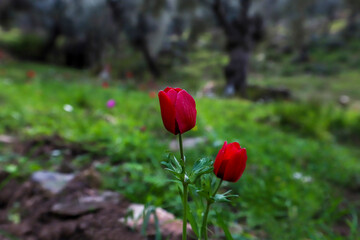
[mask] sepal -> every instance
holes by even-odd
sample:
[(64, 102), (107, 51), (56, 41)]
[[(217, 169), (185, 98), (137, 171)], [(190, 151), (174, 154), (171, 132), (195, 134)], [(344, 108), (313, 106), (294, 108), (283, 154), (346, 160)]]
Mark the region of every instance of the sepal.
[(226, 202), (231, 202), (232, 199), (239, 197), (238, 195), (230, 194), (231, 192), (231, 190), (230, 190), (226, 192), (221, 194), (216, 194), (213, 198), (212, 196), (213, 201), (217, 203)]

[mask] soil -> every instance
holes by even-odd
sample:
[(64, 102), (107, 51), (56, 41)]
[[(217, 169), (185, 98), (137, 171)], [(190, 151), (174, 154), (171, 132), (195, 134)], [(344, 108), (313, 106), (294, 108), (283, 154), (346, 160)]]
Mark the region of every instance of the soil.
[[(122, 222), (128, 213), (128, 208), (131, 203), (121, 197), (117, 202), (106, 202), (99, 208), (96, 204), (93, 210), (79, 203), (79, 199), (96, 198), (101, 195), (101, 176), (92, 168), (92, 161), (79, 168), (72, 167), (72, 160), (81, 155), (87, 155), (98, 162), (107, 160), (103, 156), (99, 156), (96, 152), (90, 151), (83, 145), (69, 142), (56, 135), (22, 140), (9, 136), (2, 136), (0, 144), (21, 156), (26, 156), (30, 159), (35, 159), (46, 162), (52, 155), (54, 151), (61, 151), (62, 159), (60, 165), (56, 167), (57, 172), (66, 173), (78, 173), (74, 179), (70, 181), (62, 191), (55, 194), (43, 188), (37, 183), (31, 180), (27, 180), (22, 176), (14, 177), (0, 170), (0, 240), (128, 240), (144, 240), (155, 239), (155, 233), (154, 226), (149, 225), (146, 237), (141, 234), (139, 229), (130, 228)], [(59, 212), (54, 211), (54, 206), (59, 204), (67, 208)], [(179, 239), (179, 236), (174, 236), (175, 232), (171, 232), (165, 239)]]
[[(148, 239), (139, 233), (128, 228), (118, 221), (120, 218), (125, 216), (129, 202), (120, 198), (119, 203), (108, 203), (101, 208), (90, 211), (77, 211), (76, 206), (71, 208), (78, 214), (70, 215), (55, 214), (52, 210), (53, 205), (60, 202), (64, 204), (70, 204), (81, 196), (93, 196), (98, 190), (91, 187), (84, 179), (77, 177), (69, 183), (66, 188), (59, 193), (54, 195), (44, 190), (36, 183), (31, 180), (21, 183), (16, 180), (12, 179), (5, 184), (0, 190), (0, 240), (11, 240), (15, 239), (28, 240), (125, 240), (129, 239), (133, 240)], [(4, 183), (8, 176), (4, 173), (0, 173), (0, 184)]]

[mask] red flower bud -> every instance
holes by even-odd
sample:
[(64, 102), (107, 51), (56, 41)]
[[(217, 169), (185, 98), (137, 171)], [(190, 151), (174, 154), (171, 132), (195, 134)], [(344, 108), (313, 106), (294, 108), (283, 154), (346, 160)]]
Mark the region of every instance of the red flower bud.
[(163, 123), (166, 129), (170, 132), (176, 135), (181, 132), (181, 134), (190, 130), (195, 126), (196, 122), (196, 114), (197, 114), (195, 101), (192, 96), (182, 89), (178, 88), (172, 88), (168, 87), (162, 91), (158, 93), (160, 104), (161, 112)]
[(214, 165), (214, 172), (217, 177), (230, 182), (237, 182), (242, 175), (244, 171), (246, 166), (247, 156), (246, 149), (240, 147), (239, 143), (235, 142), (227, 144), (226, 140), (223, 146), (220, 150), (215, 160)]
[(102, 88), (105, 88), (103, 89), (109, 88), (109, 83), (107, 82), (103, 82), (102, 84)]
[(36, 76), (36, 72), (32, 70), (30, 70), (26, 72), (26, 75), (28, 79), (31, 79), (35, 77)]

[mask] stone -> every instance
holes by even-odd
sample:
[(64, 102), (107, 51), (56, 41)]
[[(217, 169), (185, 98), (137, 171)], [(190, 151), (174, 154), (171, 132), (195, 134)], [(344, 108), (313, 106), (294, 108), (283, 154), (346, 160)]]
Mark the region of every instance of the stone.
[(31, 177), (31, 180), (39, 184), (44, 190), (48, 191), (53, 194), (56, 194), (60, 192), (64, 189), (68, 182), (69, 182), (73, 179), (75, 175), (73, 174), (66, 174), (54, 172), (46, 171), (37, 171), (39, 172), (34, 172)]
[[(181, 240), (182, 238), (182, 220), (176, 219), (174, 215), (161, 208), (156, 208), (155, 212), (159, 222), (160, 230), (162, 237), (166, 239)], [(136, 230), (140, 231), (143, 223), (143, 219), (144, 205), (140, 204), (131, 204), (128, 208), (128, 212), (132, 212), (132, 216), (126, 217), (128, 218), (123, 218), (119, 219), (120, 222), (125, 224), (130, 228), (136, 229)], [(155, 221), (154, 217), (155, 216), (151, 215), (149, 221), (146, 232), (147, 236), (153, 236), (156, 234)], [(188, 235), (194, 235), (191, 228), (191, 226), (188, 222), (187, 229)]]
[(350, 97), (346, 95), (342, 95), (340, 96), (338, 102), (339, 100), (340, 105), (345, 106), (347, 106), (350, 102)]
[(56, 203), (51, 207), (51, 212), (58, 215), (70, 217), (74, 217), (86, 214), (90, 212), (96, 211), (105, 207), (111, 204), (118, 204), (120, 200), (120, 197), (118, 193), (109, 191), (102, 192), (96, 192), (92, 195), (86, 196), (82, 196), (74, 199)]
[(15, 138), (11, 136), (7, 135), (0, 135), (0, 143), (9, 144), (10, 144), (15, 142)]

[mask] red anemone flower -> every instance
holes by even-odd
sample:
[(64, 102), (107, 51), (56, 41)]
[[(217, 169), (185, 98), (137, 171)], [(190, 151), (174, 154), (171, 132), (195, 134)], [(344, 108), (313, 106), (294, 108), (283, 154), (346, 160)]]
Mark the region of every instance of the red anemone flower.
[(109, 88), (109, 83), (107, 82), (103, 82), (102, 84), (102, 88), (105, 88), (103, 89)]
[(36, 72), (34, 70), (30, 70), (26, 72), (26, 75), (28, 79), (31, 79), (35, 77), (36, 76)]
[(246, 166), (247, 156), (246, 149), (240, 147), (239, 143), (235, 142), (229, 144), (225, 141), (223, 146), (218, 153), (214, 163), (214, 172), (217, 177), (223, 180), (231, 182), (237, 182), (242, 175), (244, 171)]
[(190, 130), (195, 126), (196, 122), (196, 114), (197, 114), (195, 101), (191, 95), (184, 90), (180, 88), (172, 88), (168, 87), (158, 93), (160, 104), (161, 112), (163, 123), (166, 129), (170, 132), (176, 135), (179, 133), (181, 134)]

